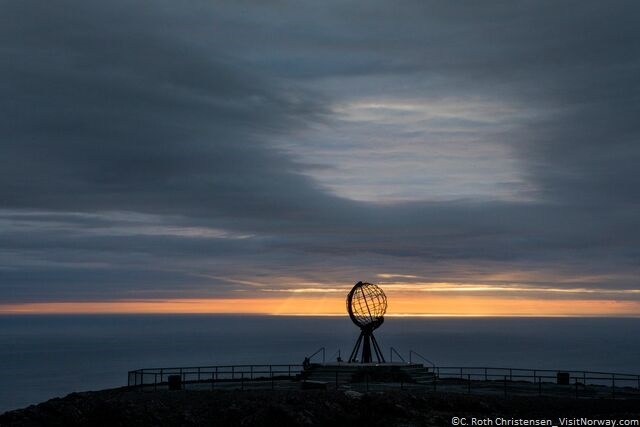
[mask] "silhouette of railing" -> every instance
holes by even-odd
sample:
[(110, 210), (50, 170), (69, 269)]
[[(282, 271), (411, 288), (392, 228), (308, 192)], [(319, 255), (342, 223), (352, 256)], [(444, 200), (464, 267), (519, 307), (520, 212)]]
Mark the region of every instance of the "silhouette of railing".
[(608, 393), (615, 398), (617, 394), (629, 395), (633, 397), (640, 397), (640, 375), (635, 374), (588, 371), (535, 369), (488, 367), (455, 367), (439, 366), (435, 368), (438, 384), (447, 380), (451, 383), (466, 384), (469, 393), (471, 388), (494, 387), (499, 383), (503, 385), (503, 391), (505, 395), (515, 392), (520, 388), (528, 388), (530, 392), (532, 384), (539, 395), (548, 394), (565, 394), (569, 391), (579, 397), (603, 397)]
[(186, 367), (150, 368), (128, 371), (128, 387), (152, 387), (155, 391), (156, 387), (169, 386), (170, 377), (178, 377), (181, 387), (204, 388), (209, 385), (212, 390), (218, 384), (225, 384), (243, 389), (250, 382), (265, 385), (273, 389), (277, 382), (290, 382), (302, 373), (302, 364), (273, 364), (271, 365), (233, 365)]
[(337, 349), (329, 358), (329, 360), (334, 360), (341, 361), (341, 349)]
[(413, 350), (410, 350), (409, 353), (409, 363), (412, 363), (412, 356), (416, 356), (423, 361), (428, 363), (431, 367), (435, 369), (436, 365), (431, 361), (417, 352)]
[(390, 361), (392, 364), (393, 360), (393, 354), (395, 353), (400, 360), (405, 363), (407, 362), (405, 360), (401, 355), (394, 347), (390, 347)]
[(323, 379), (310, 378), (301, 364), (245, 365), (157, 368), (132, 370), (128, 374), (128, 386), (148, 390), (170, 388), (172, 380), (178, 379), (181, 388), (198, 389), (293, 389), (307, 386), (311, 388), (337, 388), (347, 385), (350, 389), (364, 391), (401, 389), (422, 390), (428, 392), (474, 393), (536, 396), (572, 396), (584, 398), (640, 398), (640, 375), (634, 374), (587, 371), (485, 367), (438, 366), (427, 370), (424, 365), (413, 363), (389, 364), (398, 367), (406, 366), (406, 372), (422, 368), (424, 374), (419, 379), (398, 375), (390, 380), (388, 371), (381, 373), (366, 368), (380, 365), (351, 363), (334, 364), (330, 363), (322, 366)]
[(308, 356), (307, 357), (308, 360), (311, 361), (313, 357), (320, 353), (322, 353), (322, 363), (325, 363), (325, 347), (320, 347), (319, 349), (315, 351), (312, 355)]

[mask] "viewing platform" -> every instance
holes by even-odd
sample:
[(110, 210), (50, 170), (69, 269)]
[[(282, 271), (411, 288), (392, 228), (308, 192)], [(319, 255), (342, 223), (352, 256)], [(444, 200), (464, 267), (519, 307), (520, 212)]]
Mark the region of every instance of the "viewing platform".
[(434, 372), (425, 367), (423, 364), (411, 363), (350, 363), (332, 362), (334, 363), (312, 364), (302, 372), (302, 378), (306, 381), (311, 381), (329, 384), (336, 386), (354, 384), (365, 382), (377, 383), (404, 384), (426, 384), (434, 381)]
[(356, 363), (334, 362), (330, 363), (290, 364), (254, 365), (228, 365), (139, 369), (128, 372), (128, 387), (146, 391), (179, 389), (202, 390), (229, 389), (252, 390), (335, 389), (369, 392), (399, 390), (432, 393), (453, 393), (512, 396), (557, 396), (585, 398), (640, 399), (640, 374), (584, 371), (488, 367), (449, 366), (427, 367), (421, 364), (400, 362), (360, 364)]

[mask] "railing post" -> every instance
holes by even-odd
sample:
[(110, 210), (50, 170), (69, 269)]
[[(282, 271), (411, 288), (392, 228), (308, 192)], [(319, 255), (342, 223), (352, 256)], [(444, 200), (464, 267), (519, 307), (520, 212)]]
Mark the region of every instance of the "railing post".
[(232, 376), (232, 380), (234, 380), (235, 375), (234, 374), (235, 366), (232, 366), (231, 369)]
[(198, 366), (197, 377), (198, 382), (200, 382), (201, 378), (201, 368), (199, 367)]
[(244, 372), (241, 372), (241, 390), (244, 390)]
[(612, 398), (615, 399), (615, 374), (612, 374)]
[(542, 378), (540, 377), (538, 377), (538, 395), (541, 396), (542, 394), (542, 387), (541, 382)]
[(468, 394), (471, 394), (471, 383), (470, 374), (467, 374), (467, 380), (468, 390)]
[(253, 380), (253, 364), (250, 368), (250, 379)]
[(506, 398), (507, 394), (507, 377), (505, 374), (504, 379), (504, 395)]
[(509, 381), (512, 381), (512, 368), (509, 368)]
[(484, 376), (486, 382), (488, 380), (488, 376), (487, 369), (485, 366), (484, 371)]
[(215, 380), (214, 375), (215, 377), (215, 371), (212, 371), (211, 374), (211, 390), (214, 390), (215, 384)]
[(153, 386), (154, 392), (157, 390), (157, 373), (154, 373), (154, 388)]

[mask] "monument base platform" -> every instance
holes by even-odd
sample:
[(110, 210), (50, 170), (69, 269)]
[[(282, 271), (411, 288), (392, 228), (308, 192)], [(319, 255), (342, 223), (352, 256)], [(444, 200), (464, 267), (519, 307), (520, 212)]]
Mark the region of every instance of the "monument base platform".
[(308, 381), (341, 384), (369, 382), (412, 383), (428, 383), (433, 381), (434, 377), (434, 373), (428, 368), (421, 364), (411, 363), (356, 363), (334, 362), (335, 363), (311, 364), (305, 368), (302, 374), (303, 380)]

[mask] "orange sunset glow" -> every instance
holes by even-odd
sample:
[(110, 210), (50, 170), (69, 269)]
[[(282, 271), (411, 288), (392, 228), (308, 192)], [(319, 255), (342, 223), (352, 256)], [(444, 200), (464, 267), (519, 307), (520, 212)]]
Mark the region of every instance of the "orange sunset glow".
[[(0, 305), (0, 313), (5, 314), (136, 314), (166, 313), (187, 314), (233, 314), (237, 313), (267, 315), (345, 315), (344, 298), (336, 295), (320, 298), (295, 295), (289, 297), (277, 298), (266, 298), (180, 299), (127, 300), (82, 302), (49, 302)], [(640, 302), (636, 301), (570, 299), (558, 300), (523, 298), (452, 296), (409, 297), (388, 293), (389, 297), (388, 316), (637, 316), (640, 311)]]

